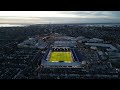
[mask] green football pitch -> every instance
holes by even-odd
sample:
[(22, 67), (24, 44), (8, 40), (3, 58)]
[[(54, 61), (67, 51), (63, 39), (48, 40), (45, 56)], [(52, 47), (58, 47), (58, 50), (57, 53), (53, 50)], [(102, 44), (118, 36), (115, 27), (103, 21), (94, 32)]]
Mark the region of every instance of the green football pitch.
[(60, 62), (60, 61), (69, 63), (73, 62), (72, 55), (72, 53), (70, 52), (51, 52), (50, 61), (51, 62)]

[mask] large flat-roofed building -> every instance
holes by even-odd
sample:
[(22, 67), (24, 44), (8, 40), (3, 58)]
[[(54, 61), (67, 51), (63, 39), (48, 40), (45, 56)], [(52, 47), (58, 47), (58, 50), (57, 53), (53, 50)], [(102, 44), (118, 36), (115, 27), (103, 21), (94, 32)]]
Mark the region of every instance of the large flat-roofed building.
[(116, 51), (118, 51), (118, 49), (112, 45), (110, 44), (97, 43), (85, 43), (85, 45), (92, 46), (101, 47), (106, 48), (106, 50), (111, 52)]
[(41, 65), (45, 67), (80, 67), (81, 61), (80, 54), (78, 58), (78, 55), (77, 55), (75, 50), (69, 47), (52, 47), (52, 48), (48, 50), (46, 54), (42, 60)]
[(109, 60), (114, 61), (120, 61), (120, 53), (119, 52), (117, 53), (112, 52), (108, 52), (109, 58)]
[(103, 39), (95, 38), (91, 38), (93, 39), (90, 39), (86, 42), (91, 43), (103, 43)]
[(29, 39), (22, 42), (23, 43), (18, 44), (18, 47), (23, 47), (36, 48), (41, 49), (41, 50), (46, 48), (48, 45), (47, 43), (40, 39), (33, 38), (29, 38)]

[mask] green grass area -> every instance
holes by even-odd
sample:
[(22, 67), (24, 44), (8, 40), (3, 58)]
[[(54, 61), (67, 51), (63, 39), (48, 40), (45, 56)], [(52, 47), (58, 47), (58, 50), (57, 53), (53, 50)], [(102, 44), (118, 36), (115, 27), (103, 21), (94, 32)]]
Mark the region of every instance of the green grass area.
[(70, 52), (51, 52), (50, 61), (51, 62), (60, 62), (61, 61), (69, 63), (73, 62), (72, 55), (72, 53)]

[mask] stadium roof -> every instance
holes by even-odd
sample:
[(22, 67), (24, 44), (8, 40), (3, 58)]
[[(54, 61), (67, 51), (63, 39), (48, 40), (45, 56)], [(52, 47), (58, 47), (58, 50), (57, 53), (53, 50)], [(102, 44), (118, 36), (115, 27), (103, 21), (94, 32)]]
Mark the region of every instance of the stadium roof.
[(44, 66), (80, 66), (80, 62), (74, 62), (70, 63), (58, 62), (51, 62), (53, 63), (49, 62), (44, 62)]
[(65, 47), (74, 47), (76, 45), (76, 41), (55, 41), (54, 43), (54, 47), (60, 46)]

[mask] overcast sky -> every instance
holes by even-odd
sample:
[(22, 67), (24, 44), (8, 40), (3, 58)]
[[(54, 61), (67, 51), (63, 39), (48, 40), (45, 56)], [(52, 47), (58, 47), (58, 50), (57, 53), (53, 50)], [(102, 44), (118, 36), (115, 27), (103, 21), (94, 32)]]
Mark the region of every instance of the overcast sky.
[(26, 23), (30, 24), (47, 23), (120, 23), (120, 11), (0, 11), (0, 23), (8, 23), (6, 24), (13, 23)]

